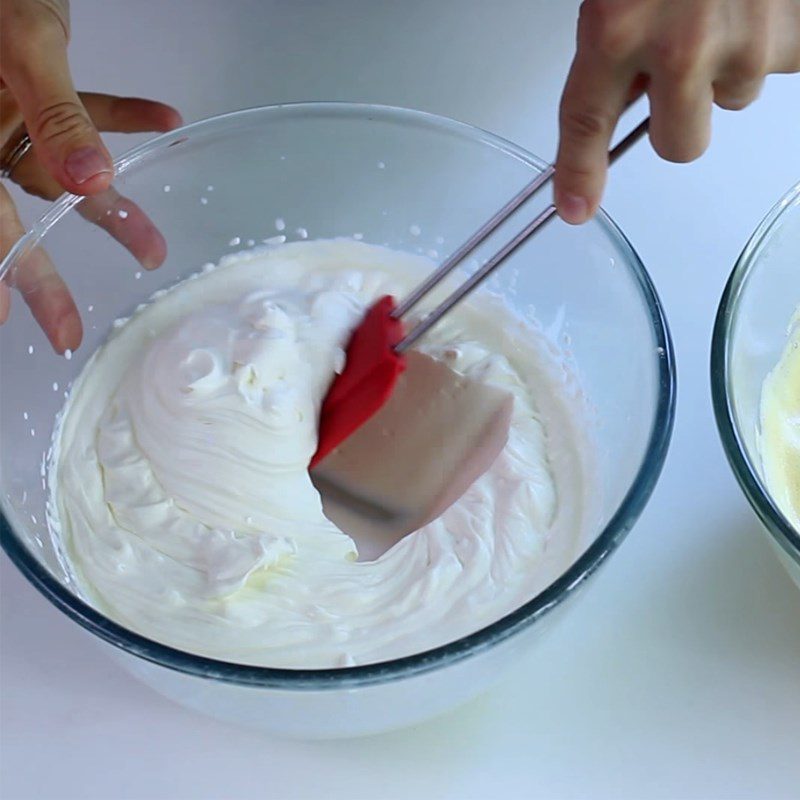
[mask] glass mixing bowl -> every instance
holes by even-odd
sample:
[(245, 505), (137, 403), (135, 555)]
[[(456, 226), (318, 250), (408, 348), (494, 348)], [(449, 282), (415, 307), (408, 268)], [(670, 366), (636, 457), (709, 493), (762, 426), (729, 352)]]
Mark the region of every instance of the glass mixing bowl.
[(560, 578), (520, 608), (475, 633), (432, 650), (383, 663), (335, 669), (294, 670), (253, 667), (206, 658), (153, 641), (114, 622), (84, 599), (48, 530), (46, 460), (54, 423), (66, 390), (115, 322), (153, 294), (231, 252), (272, 239), (280, 227), (289, 240), (353, 235), (390, 247), (441, 255), (454, 248), (544, 166), (542, 162), (516, 146), (470, 126), (420, 112), (363, 105), (313, 103), (244, 110), (193, 124), (136, 148), (118, 161), (115, 188), (148, 215), (166, 240), (167, 258), (159, 269), (147, 272), (103, 227), (134, 249), (124, 217), (132, 207), (113, 194), (89, 201), (63, 196), (18, 244), (3, 265), (1, 275), (27, 274), (26, 291), (36, 305), (36, 268), (44, 247), (71, 289), (84, 320), (84, 342), (69, 359), (54, 352), (19, 296), (15, 296), (10, 319), (0, 331), (0, 498), (3, 548), (23, 573), (52, 603), (90, 632), (133, 673), (164, 694), (201, 711), (289, 736), (316, 737), (356, 735), (408, 725), (439, 713), (477, 694), (536, 640), (578, 590), (618, 546), (642, 510), (656, 482), (667, 451), (674, 416), (675, 376), (672, 346), (659, 299), (634, 249), (605, 213), (578, 229), (556, 221), (506, 263), (494, 285), (523, 313), (534, 307), (537, 319), (560, 348), (570, 354), (593, 409), (601, 482), (600, 514), (586, 550)]
[(757, 443), (761, 390), (765, 378), (778, 362), (786, 343), (787, 330), (792, 314), (800, 302), (800, 183), (797, 183), (772, 209), (754, 232), (737, 261), (722, 298), (716, 320), (712, 343), (711, 378), (715, 415), (724, 448), (739, 484), (768, 532), (778, 555), (797, 584), (800, 585), (800, 531), (794, 530), (772, 497), (765, 483)]

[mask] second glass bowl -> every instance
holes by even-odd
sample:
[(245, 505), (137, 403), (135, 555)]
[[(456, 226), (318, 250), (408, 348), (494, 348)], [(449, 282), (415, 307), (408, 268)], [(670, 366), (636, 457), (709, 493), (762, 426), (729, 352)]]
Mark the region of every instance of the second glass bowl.
[(711, 381), (715, 415), (725, 451), (738, 481), (759, 518), (769, 533), (778, 555), (795, 581), (800, 587), (800, 532), (793, 528), (772, 497), (764, 479), (757, 442), (762, 385), (768, 373), (777, 365), (786, 343), (787, 328), (793, 313), (800, 303), (800, 183), (797, 183), (771, 210), (752, 235), (736, 264), (722, 297), (713, 334), (711, 364)]

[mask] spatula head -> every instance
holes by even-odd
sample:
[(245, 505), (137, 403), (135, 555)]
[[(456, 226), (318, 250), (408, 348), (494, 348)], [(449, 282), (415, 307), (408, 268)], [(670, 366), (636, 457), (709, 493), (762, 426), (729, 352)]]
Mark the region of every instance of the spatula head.
[(402, 322), (391, 317), (396, 305), (393, 297), (387, 295), (380, 298), (368, 311), (361, 323), (354, 331), (347, 347), (345, 365), (342, 373), (335, 378), (322, 404), (320, 417), (318, 447), (310, 463), (310, 468), (314, 467), (336, 447), (374, 415), (388, 400), (405, 365), (404, 357), (393, 350), (403, 337)]
[(493, 463), (507, 442), (514, 397), (504, 390), (467, 378), (427, 355), (412, 350), (406, 357), (406, 367), (384, 405), (313, 468), (310, 476), (321, 493), (325, 515), (357, 540), (362, 557), (375, 557), (405, 535), (432, 521), (458, 499)]

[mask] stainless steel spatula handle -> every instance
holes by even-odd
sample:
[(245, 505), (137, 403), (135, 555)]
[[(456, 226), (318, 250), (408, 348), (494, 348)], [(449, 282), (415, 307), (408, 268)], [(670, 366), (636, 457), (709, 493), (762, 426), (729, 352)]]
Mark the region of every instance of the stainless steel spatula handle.
[[(476, 248), (539, 190), (551, 180), (555, 172), (554, 166), (550, 165), (477, 230), (470, 238), (449, 257), (421, 284), (417, 287), (398, 305), (393, 314), (394, 318), (401, 318), (431, 291)], [(500, 249), (479, 269), (418, 323), (395, 348), (400, 354), (408, 349), (458, 303), (482, 282), (537, 231), (556, 215), (556, 207), (551, 204)], [(609, 153), (609, 164), (613, 164), (646, 133), (649, 125), (649, 116), (619, 142)]]

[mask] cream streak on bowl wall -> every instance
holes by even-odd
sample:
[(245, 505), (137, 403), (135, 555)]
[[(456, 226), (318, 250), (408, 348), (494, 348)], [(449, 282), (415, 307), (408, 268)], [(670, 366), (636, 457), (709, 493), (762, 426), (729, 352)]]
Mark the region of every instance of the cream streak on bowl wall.
[(435, 266), (426, 258), (348, 240), (302, 242), (237, 254), (162, 294), (117, 329), (84, 368), (69, 397), (58, 436), (51, 480), (55, 523), (83, 589), (92, 602), (123, 625), (174, 647), (224, 660), (257, 665), (316, 668), (367, 663), (409, 655), (453, 640), (493, 622), (534, 596), (569, 566), (593, 530), (596, 494), (591, 439), (587, 434), (585, 400), (559, 352), (535, 325), (522, 319), (490, 291), (478, 292), (435, 329), (420, 348), (463, 373), (504, 387), (515, 395), (515, 408), (508, 444), (491, 469), (443, 516), (399, 542), (375, 561), (358, 561), (355, 543), (324, 517), (319, 496), (308, 477), (307, 464), (315, 449), (318, 411), (333, 372), (342, 368), (347, 337), (371, 301), (384, 293), (401, 296)]
[(790, 323), (787, 342), (779, 362), (767, 377), (763, 386), (760, 412), (759, 445), (766, 484), (777, 504), (792, 526), (800, 533), (800, 306), (798, 306)]

